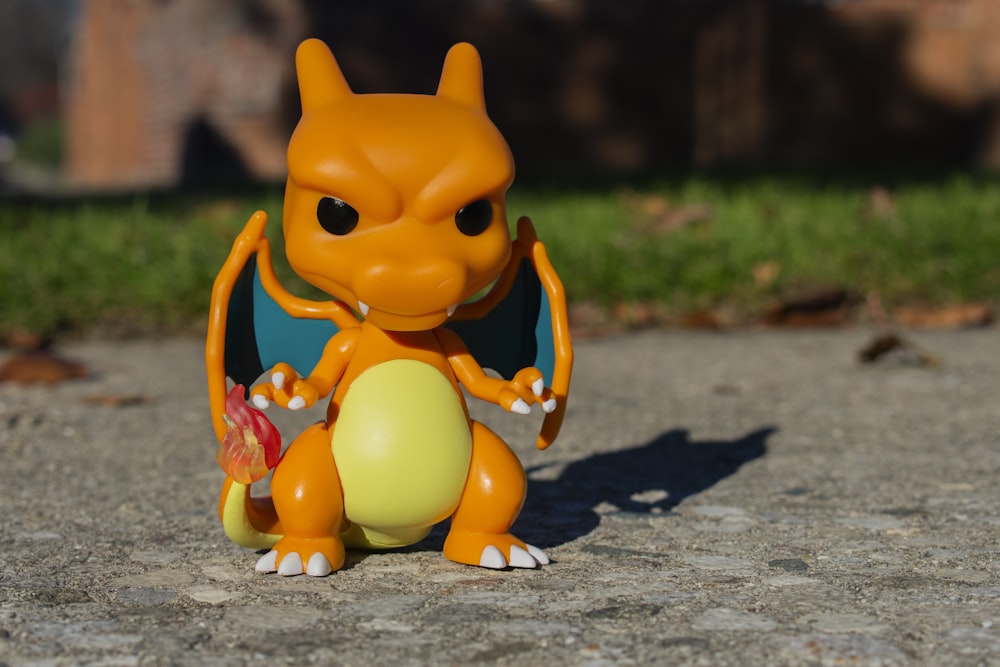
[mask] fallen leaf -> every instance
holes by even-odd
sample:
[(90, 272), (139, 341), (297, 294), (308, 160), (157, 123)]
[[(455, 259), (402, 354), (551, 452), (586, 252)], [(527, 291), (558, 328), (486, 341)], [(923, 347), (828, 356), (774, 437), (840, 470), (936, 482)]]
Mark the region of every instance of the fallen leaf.
[(647, 302), (619, 302), (615, 304), (613, 309), (615, 318), (618, 322), (628, 327), (643, 327), (650, 326), (656, 323), (661, 319), (659, 314), (654, 306)]
[(993, 311), (989, 305), (972, 303), (947, 306), (939, 308), (901, 307), (895, 310), (895, 318), (898, 323), (907, 327), (933, 329), (952, 329), (984, 326), (990, 324), (993, 320)]
[(787, 299), (766, 311), (763, 317), (763, 323), (773, 326), (796, 327), (836, 326), (845, 323), (850, 316), (851, 298), (846, 289), (832, 288), (812, 292)]
[(873, 363), (884, 359), (891, 358), (904, 365), (928, 367), (940, 364), (937, 358), (924, 351), (911, 341), (893, 332), (887, 332), (877, 336), (862, 348), (859, 353), (859, 360), (863, 363)]
[(684, 314), (680, 322), (680, 326), (691, 329), (718, 329), (723, 328), (725, 324), (716, 312), (709, 310), (695, 310)]
[(894, 199), (890, 191), (886, 187), (879, 185), (870, 189), (868, 193), (863, 214), (863, 218), (867, 221), (875, 219), (881, 219), (892, 218), (895, 214), (895, 206)]
[(584, 301), (570, 305), (568, 314), (570, 326), (575, 340), (580, 339), (599, 337), (621, 330), (620, 324), (616, 323), (608, 309), (593, 301)]
[(754, 282), (758, 287), (764, 287), (773, 284), (780, 272), (780, 264), (776, 261), (771, 260), (757, 264), (752, 269), (752, 274)]
[(711, 206), (704, 204), (688, 204), (680, 207), (669, 209), (650, 219), (647, 223), (647, 227), (652, 233), (661, 234), (679, 230), (694, 224), (710, 220), (714, 214), (714, 210)]
[(627, 189), (619, 195), (626, 209), (630, 211), (637, 222), (637, 226), (647, 233), (661, 234), (678, 230), (699, 222), (711, 219), (715, 211), (710, 205), (697, 203), (674, 206), (665, 196), (657, 194), (643, 195)]
[(87, 368), (81, 363), (58, 356), (50, 348), (18, 352), (0, 364), (0, 382), (13, 382), (21, 384), (43, 383), (50, 384), (56, 384), (71, 379), (85, 378), (88, 374)]
[(115, 408), (128, 407), (139, 405), (143, 405), (151, 403), (153, 399), (146, 395), (135, 394), (131, 395), (94, 395), (88, 396), (83, 399), (85, 403)]

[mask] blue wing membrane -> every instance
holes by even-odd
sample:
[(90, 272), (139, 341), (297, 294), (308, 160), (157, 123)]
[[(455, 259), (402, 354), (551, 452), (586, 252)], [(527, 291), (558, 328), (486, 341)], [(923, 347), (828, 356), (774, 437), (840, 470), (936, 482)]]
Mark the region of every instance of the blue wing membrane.
[[(299, 319), (288, 314), (267, 293), (260, 280), (256, 255), (251, 255), (232, 288), (227, 317), (224, 361), (226, 375), (248, 389), (265, 372), (280, 362), (288, 363), (303, 377), (309, 375), (318, 362), (327, 343), (340, 329), (328, 320)], [(555, 356), (550, 303), (530, 260), (523, 259), (508, 295), (484, 317), (478, 320), (451, 322), (447, 326), (460, 335), (473, 356), (482, 367), (492, 369), (509, 380), (519, 369), (536, 366), (547, 380), (551, 379), (555, 363)]]
[(536, 366), (547, 380), (551, 380), (555, 362), (550, 303), (532, 264), (528, 259), (523, 259), (508, 295), (480, 320), (456, 321), (446, 325), (462, 338), (472, 355), (482, 367), (492, 369), (506, 379), (510, 379), (522, 368)]
[(255, 253), (248, 260), (236, 281), (230, 296), (226, 327), (224, 361), (226, 374), (236, 383), (244, 385), (247, 389), (266, 371), (279, 362), (289, 363), (302, 378), (309, 375), (318, 362), (327, 343), (340, 329), (328, 320), (299, 319), (288, 314), (268, 295), (261, 282), (257, 268), (257, 257)]

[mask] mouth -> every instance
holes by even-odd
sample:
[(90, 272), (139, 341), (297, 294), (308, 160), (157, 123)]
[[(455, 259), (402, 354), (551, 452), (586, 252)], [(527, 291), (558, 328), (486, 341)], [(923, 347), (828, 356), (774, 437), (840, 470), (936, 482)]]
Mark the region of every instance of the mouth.
[(441, 325), (453, 316), (459, 304), (450, 305), (446, 309), (422, 314), (410, 315), (395, 313), (374, 308), (359, 299), (357, 303), (358, 310), (364, 318), (380, 328), (391, 330), (416, 330), (431, 329)]

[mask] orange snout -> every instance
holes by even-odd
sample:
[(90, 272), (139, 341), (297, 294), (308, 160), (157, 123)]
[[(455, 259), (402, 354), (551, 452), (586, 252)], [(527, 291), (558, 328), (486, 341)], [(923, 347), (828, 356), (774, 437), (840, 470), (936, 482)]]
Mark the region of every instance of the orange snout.
[(447, 257), (406, 258), (383, 256), (369, 257), (352, 281), (352, 291), (358, 301), (357, 305), (364, 317), (381, 328), (401, 330), (429, 329), (442, 324), (466, 297), (467, 281), (465, 266)]

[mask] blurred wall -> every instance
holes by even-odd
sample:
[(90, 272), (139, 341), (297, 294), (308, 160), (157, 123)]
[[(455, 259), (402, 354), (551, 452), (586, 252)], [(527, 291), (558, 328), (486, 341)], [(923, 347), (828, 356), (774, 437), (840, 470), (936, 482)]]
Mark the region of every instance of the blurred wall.
[(383, 0), (360, 3), (294, 0), (81, 0), (66, 88), (67, 174), (76, 185), (101, 188), (283, 179), (285, 143), (298, 114), (293, 67), (294, 46), (305, 36), (321, 36), (331, 45), (356, 92), (433, 92), (445, 50), (457, 40), (472, 41), (483, 54), (488, 108), (512, 146), (522, 172), (631, 172), (677, 166), (851, 164), (929, 162), (1000, 164), (1000, 16), (991, 0), (606, 0), (433, 0), (417, 3)]

